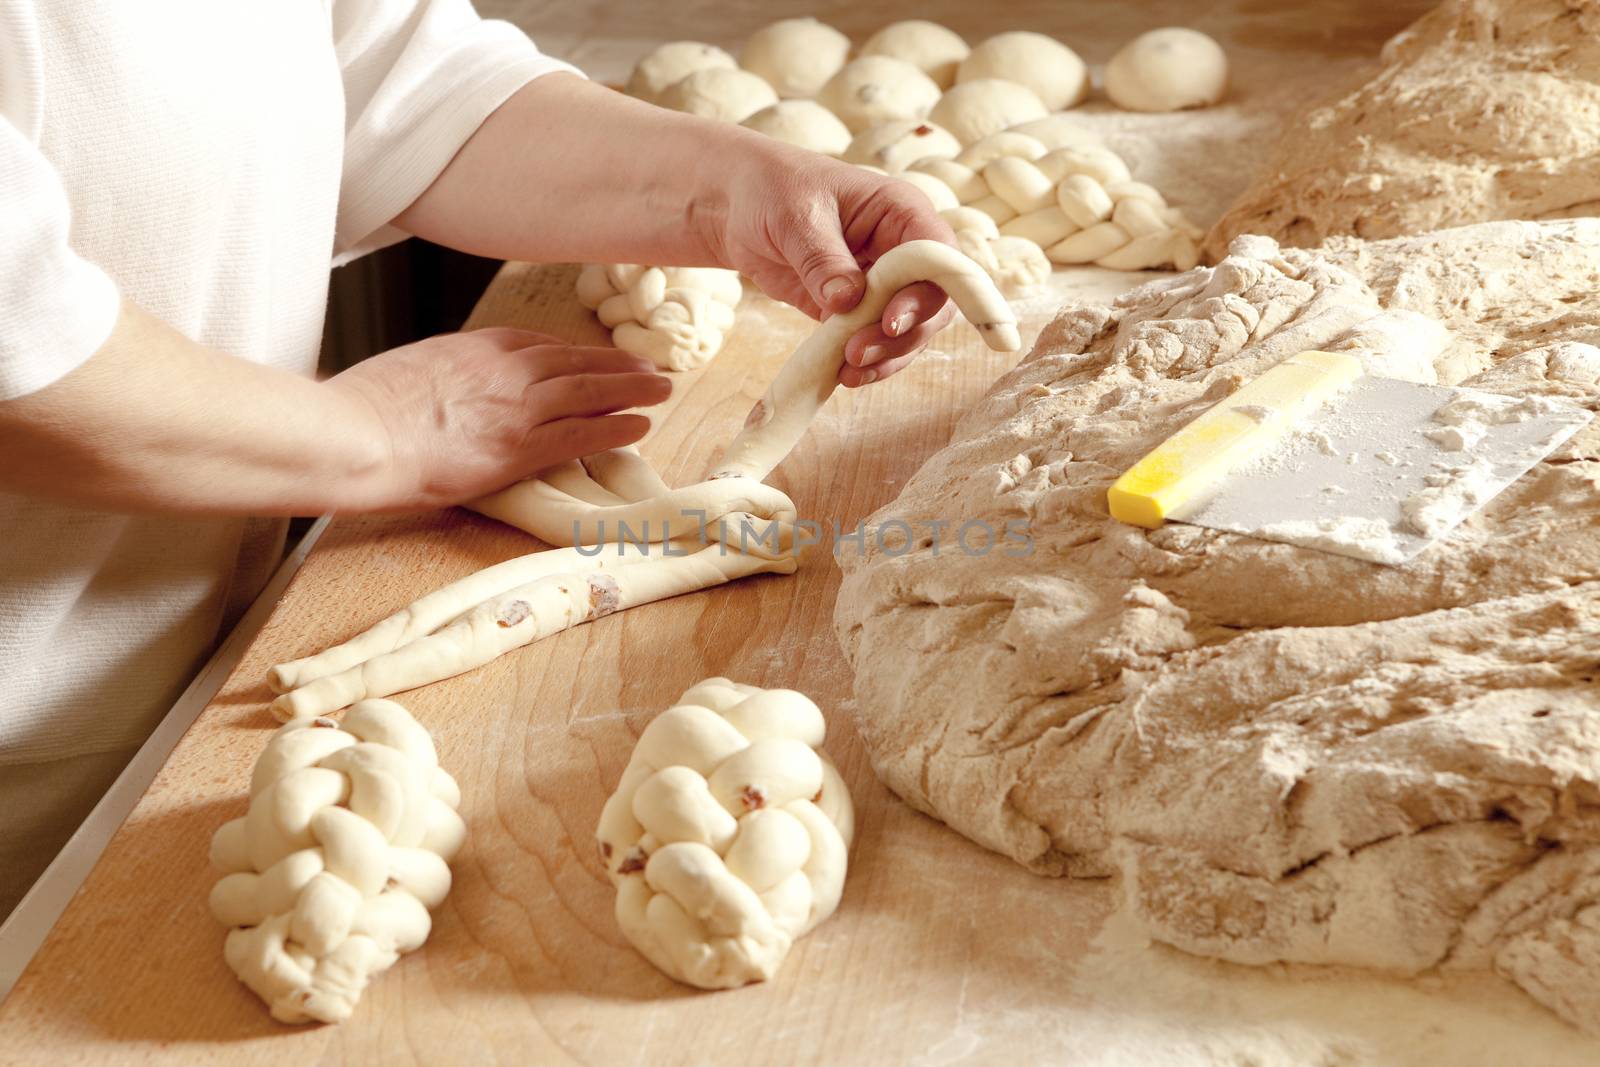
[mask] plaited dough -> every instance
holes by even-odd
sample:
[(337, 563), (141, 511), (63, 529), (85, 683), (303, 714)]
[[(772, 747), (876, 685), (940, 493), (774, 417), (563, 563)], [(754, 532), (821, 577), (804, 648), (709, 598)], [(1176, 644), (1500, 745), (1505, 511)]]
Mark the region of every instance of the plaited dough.
[(1106, 95), (1120, 108), (1144, 112), (1166, 112), (1213, 105), (1222, 99), (1228, 85), (1228, 63), (1224, 51), (1213, 39), (1195, 29), (1168, 27), (1143, 33), (1117, 52), (1105, 69)]
[(580, 303), (596, 312), (603, 325), (612, 331), (613, 343), (619, 348), (651, 359), (660, 369), (681, 371), (701, 367), (717, 354), (735, 320), (735, 310), (743, 294), (737, 271), (712, 268), (650, 267), (629, 264), (585, 265), (577, 280), (576, 291)]
[[(1371, 373), (1600, 404), (1599, 220), (1491, 223), (1375, 243), (1342, 238), (1314, 253), (1244, 236), (1218, 265), (1151, 282), (1106, 305), (1065, 307), (1025, 360), (967, 412), (951, 439), (867, 525), (867, 550), (843, 554), (835, 626), (854, 668), (858, 723), (878, 774), (915, 807), (1041, 873), (1117, 877), (1125, 908), (1160, 942), (1242, 964), (1286, 960), (1417, 972), (1435, 967), (1493, 970), (1582, 1028), (1600, 1022), (1600, 646), (1600, 428), (1590, 426), (1429, 552), (1400, 569), (1179, 524), (1151, 532), (1117, 524), (1105, 513), (1106, 486), (1153, 445), (1269, 365), (1309, 348), (1357, 351)], [(1029, 552), (881, 551), (872, 537), (887, 519), (935, 515), (950, 525), (1028, 523)]]
[(1098, 134), (1073, 115), (1057, 112), (1040, 119), (1036, 119), (1009, 127), (1007, 131), (1027, 135), (1039, 141), (1049, 150), (1066, 148), (1083, 149), (1103, 147), (1103, 143)]
[(738, 66), (732, 55), (713, 45), (692, 41), (679, 41), (661, 45), (641, 60), (633, 70), (626, 88), (628, 94), (652, 103), (659, 103), (661, 94), (669, 87), (697, 70), (712, 68), (732, 69)]
[(780, 20), (758, 30), (749, 37), (740, 53), (741, 67), (764, 78), (782, 99), (813, 97), (845, 63), (850, 49), (850, 39), (837, 30), (813, 18), (804, 17)]
[(248, 815), (221, 826), (211, 841), (211, 862), (223, 875), (210, 892), (210, 911), (230, 931), (225, 941), (225, 960), (241, 981), (269, 1005), (273, 1017), (283, 1022), (339, 1022), (349, 1017), (370, 979), (425, 942), (431, 928), (430, 910), (442, 902), (452, 883), (448, 863), (465, 839), (465, 825), (456, 813), (461, 797), (455, 782), (440, 766), (429, 733), (397, 703), (375, 699), (352, 707), (341, 724), (328, 719), (296, 718), (274, 733), (254, 767)]
[(831, 156), (840, 156), (847, 150), (852, 138), (850, 131), (834, 114), (813, 100), (783, 100), (753, 114), (742, 122), (744, 126), (787, 143)]
[(903, 119), (875, 125), (861, 132), (850, 143), (843, 157), (848, 162), (875, 166), (890, 174), (898, 173), (917, 160), (930, 157), (950, 158), (961, 152), (961, 144), (948, 132), (929, 121), (921, 119)]
[(902, 119), (918, 119), (926, 117), (940, 97), (939, 87), (917, 68), (906, 62), (886, 56), (877, 55), (858, 58), (848, 63), (824, 85), (817, 97), (818, 102), (838, 116), (854, 134), (881, 123)]
[(1025, 31), (999, 33), (979, 44), (960, 64), (956, 78), (957, 84), (983, 79), (1004, 79), (1024, 85), (1032, 90), (1049, 111), (1057, 111), (1078, 105), (1089, 95), (1090, 83), (1087, 67), (1073, 50), (1055, 39), (1042, 34)]
[(615, 792), (604, 806), (596, 833), (601, 859), (617, 891), (616, 918), (625, 935), (652, 964), (676, 980), (707, 989), (731, 988), (772, 978), (795, 941), (833, 914), (842, 894), (855, 820), (847, 787), (821, 749), (826, 727), (818, 706), (797, 691), (759, 688), (712, 677), (692, 687), (644, 729)]
[(1600, 5), (1552, 0), (1447, 0), (1385, 45), (1378, 71), (1362, 83), (1342, 87), (1285, 124), (1286, 133), (1250, 186), (1213, 227), (1205, 242), (1206, 255), (1215, 258), (1241, 233), (1260, 233), (1296, 246), (1315, 247), (1330, 236), (1393, 237), (1503, 218), (1543, 218), (1600, 214)]
[(861, 56), (886, 55), (907, 62), (921, 70), (943, 91), (955, 83), (957, 67), (970, 51), (965, 41), (958, 34), (939, 24), (930, 21), (913, 19), (892, 23), (873, 34), (863, 45), (860, 51)]
[(725, 122), (739, 123), (756, 112), (777, 102), (777, 95), (765, 80), (747, 71), (712, 66), (695, 71), (662, 91), (658, 100), (662, 106)]
[(1049, 112), (1037, 95), (1029, 88), (1016, 82), (998, 79), (979, 79), (958, 84), (943, 95), (928, 115), (932, 121), (948, 130), (965, 146), (985, 137), (1023, 123), (1045, 118)]
[[(1065, 264), (1093, 263), (1113, 269), (1140, 270), (1172, 265), (1183, 271), (1196, 264), (1199, 231), (1152, 186), (1132, 180), (1124, 161), (1104, 147), (1048, 151), (1041, 142), (1013, 130), (993, 134), (967, 147), (952, 160), (932, 158), (918, 161), (902, 175), (922, 189), (957, 233), (962, 249), (988, 270), (1006, 292), (1042, 282), (1040, 260)], [(1039, 257), (1009, 239), (1024, 239), (1042, 248)], [(944, 185), (947, 195), (928, 183)]]

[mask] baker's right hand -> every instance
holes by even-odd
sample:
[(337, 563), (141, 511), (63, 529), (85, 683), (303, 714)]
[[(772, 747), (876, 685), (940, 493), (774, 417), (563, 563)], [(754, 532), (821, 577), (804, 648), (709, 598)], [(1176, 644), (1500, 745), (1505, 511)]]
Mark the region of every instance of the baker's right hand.
[(353, 399), (357, 408), (371, 413), (374, 429), (387, 443), (388, 469), (373, 510), (412, 510), (465, 502), (502, 488), (554, 464), (638, 441), (651, 426), (646, 416), (619, 411), (658, 404), (670, 397), (671, 383), (649, 360), (614, 348), (575, 346), (551, 336), (510, 328), (490, 328), (433, 337), (376, 355), (327, 380), (322, 386)]

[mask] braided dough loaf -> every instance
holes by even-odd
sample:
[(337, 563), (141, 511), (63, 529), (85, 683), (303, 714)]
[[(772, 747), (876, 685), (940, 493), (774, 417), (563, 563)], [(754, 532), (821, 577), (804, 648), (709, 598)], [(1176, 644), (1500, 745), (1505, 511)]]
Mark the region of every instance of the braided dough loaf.
[(590, 265), (580, 271), (576, 290), (580, 303), (596, 312), (603, 325), (611, 329), (615, 346), (650, 359), (664, 370), (689, 370), (705, 365), (720, 349), (735, 319), (734, 311), (743, 293), (737, 271), (713, 268), (653, 267), (628, 264)]
[(465, 839), (465, 825), (457, 814), (461, 794), (453, 778), (440, 767), (431, 738), (403, 707), (388, 700), (370, 700), (353, 706), (340, 725), (326, 718), (296, 718), (273, 734), (253, 771), (248, 815), (222, 825), (211, 840), (211, 863), (225, 874), (210, 893), (210, 911), (229, 930), (224, 958), (237, 977), (268, 1004), (274, 1018), (287, 1023), (348, 1019), (369, 980), (425, 941), (431, 929), (429, 910), (441, 903), (452, 884), (448, 863)]
[(654, 966), (678, 981), (708, 989), (732, 988), (773, 977), (795, 941), (832, 915), (842, 895), (855, 816), (847, 787), (821, 749), (826, 725), (818, 706), (797, 691), (759, 688), (712, 677), (691, 688), (643, 731), (616, 790), (603, 809), (596, 834), (601, 858), (617, 891), (616, 918), (626, 937)]

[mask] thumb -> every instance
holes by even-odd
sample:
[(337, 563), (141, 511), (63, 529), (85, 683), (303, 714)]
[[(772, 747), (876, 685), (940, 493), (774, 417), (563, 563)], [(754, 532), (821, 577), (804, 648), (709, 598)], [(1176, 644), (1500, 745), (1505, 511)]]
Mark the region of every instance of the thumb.
[(825, 317), (830, 314), (848, 311), (860, 301), (865, 289), (865, 277), (837, 228), (827, 224), (796, 228), (785, 251), (785, 257), (798, 276), (806, 292)]

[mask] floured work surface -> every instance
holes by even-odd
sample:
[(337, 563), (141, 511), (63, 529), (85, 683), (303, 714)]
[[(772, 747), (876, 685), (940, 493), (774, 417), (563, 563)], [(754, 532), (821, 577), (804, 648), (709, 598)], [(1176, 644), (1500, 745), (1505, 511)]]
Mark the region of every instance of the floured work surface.
[(1109, 306), (1066, 308), (1028, 358), (961, 421), (955, 437), (873, 521), (1027, 522), (1033, 553), (980, 560), (925, 548), (847, 558), (835, 623), (855, 666), (858, 721), (875, 765), (890, 788), (969, 836), (1041, 873), (1118, 878), (1134, 914), (1158, 941), (1243, 964), (1285, 960), (1358, 965), (1401, 973), (1494, 972), (1567, 1020), (1600, 1022), (1600, 438), (1592, 424), (1426, 554), (1395, 568), (1177, 523), (1152, 532), (1110, 520), (1104, 492), (1118, 474), (1195, 415), (1281, 359), (1312, 348), (1372, 352), (1371, 374), (1600, 404), (1600, 222), (1500, 223), (1370, 244), (1344, 240), (1322, 255), (1246, 239), (1218, 267), (1146, 285)]

